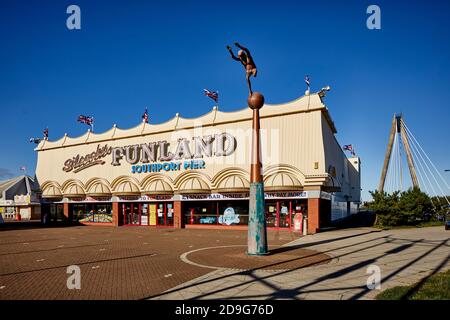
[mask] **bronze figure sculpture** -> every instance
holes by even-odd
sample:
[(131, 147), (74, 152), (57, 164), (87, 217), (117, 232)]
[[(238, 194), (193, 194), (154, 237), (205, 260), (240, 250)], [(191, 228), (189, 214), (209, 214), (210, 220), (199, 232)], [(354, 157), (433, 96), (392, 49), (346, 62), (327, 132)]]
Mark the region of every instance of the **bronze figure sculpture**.
[(245, 47), (241, 46), (238, 42), (233, 43), (240, 49), (238, 52), (238, 56), (236, 57), (233, 52), (230, 46), (228, 45), (227, 44), (227, 48), (230, 53), (232, 58), (237, 61), (240, 61), (243, 65), (246, 71), (246, 78), (248, 86), (250, 93), (250, 97), (253, 93), (250, 78), (251, 76), (256, 77), (257, 75), (257, 69), (254, 61), (249, 50)]

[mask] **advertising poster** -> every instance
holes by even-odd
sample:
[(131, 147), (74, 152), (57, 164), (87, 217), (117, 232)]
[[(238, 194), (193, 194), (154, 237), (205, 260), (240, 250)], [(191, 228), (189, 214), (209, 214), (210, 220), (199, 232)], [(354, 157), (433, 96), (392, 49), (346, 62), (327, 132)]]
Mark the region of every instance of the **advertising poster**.
[(150, 206), (149, 204), (149, 225), (156, 225), (156, 209), (157, 209), (155, 204), (151, 204)]

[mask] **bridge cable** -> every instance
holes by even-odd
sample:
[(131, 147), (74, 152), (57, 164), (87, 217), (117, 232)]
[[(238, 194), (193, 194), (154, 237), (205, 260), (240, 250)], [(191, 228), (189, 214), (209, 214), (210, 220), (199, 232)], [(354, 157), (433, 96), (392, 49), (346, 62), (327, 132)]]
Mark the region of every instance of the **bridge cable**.
[(405, 128), (409, 133), (413, 139), (417, 144), (424, 154), (435, 170), (438, 175), (444, 183), (449, 190), (450, 188), (446, 181), (440, 173), (439, 171), (423, 149), (420, 144), (416, 139), (415, 137), (406, 125), (406, 124), (403, 123)]
[[(425, 156), (428, 160), (438, 175), (447, 187), (448, 188), (450, 189), (450, 188), (434, 164), (420, 145), (419, 143), (412, 134), (412, 132), (408, 129), (407, 128), (405, 124), (405, 128), (409, 131), (409, 133), (422, 151)], [(432, 174), (432, 176), (435, 181), (437, 186), (441, 192), (443, 197), (444, 197), (448, 205), (450, 205), (450, 201), (449, 201), (447, 196), (444, 191), (441, 187), (441, 185), (437, 180), (434, 174), (428, 166), (427, 166), (429, 170)], [(437, 196), (438, 196), (437, 192), (436, 195)]]
[[(402, 120), (402, 125), (404, 126), (406, 133), (407, 131), (407, 136), (412, 138), (412, 140), (410, 139), (411, 144), (417, 153), (420, 157), (428, 171), (431, 175), (437, 186), (441, 192), (443, 196), (449, 205), (450, 205), (450, 203), (448, 199), (436, 178), (435, 175), (429, 166), (422, 154), (423, 153), (439, 175), (440, 175), (438, 171), (432, 162), (418, 142), (412, 134), (412, 133), (407, 127)], [(437, 197), (439, 193), (435, 190), (433, 185), (429, 179), (425, 169), (424, 172), (426, 176), (435, 195)], [(441, 179), (443, 179), (442, 177), (441, 175)], [(421, 150), (422, 152), (419, 151)]]

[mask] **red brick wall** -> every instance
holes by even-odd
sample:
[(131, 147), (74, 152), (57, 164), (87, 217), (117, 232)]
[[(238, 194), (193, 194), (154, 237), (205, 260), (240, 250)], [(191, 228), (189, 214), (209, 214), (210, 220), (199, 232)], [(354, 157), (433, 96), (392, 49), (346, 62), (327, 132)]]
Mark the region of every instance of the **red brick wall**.
[(182, 202), (180, 201), (174, 201), (174, 228), (184, 228), (184, 221), (182, 211)]
[(318, 232), (320, 226), (319, 225), (320, 204), (320, 199), (308, 199), (308, 229), (307, 227), (308, 234), (313, 234)]
[(117, 202), (113, 202), (112, 205), (113, 224), (114, 226), (118, 226), (122, 224), (122, 220), (120, 216), (119, 215), (119, 203)]
[(71, 221), (71, 219), (69, 211), (69, 203), (63, 203), (63, 213), (65, 222), (67, 222)]

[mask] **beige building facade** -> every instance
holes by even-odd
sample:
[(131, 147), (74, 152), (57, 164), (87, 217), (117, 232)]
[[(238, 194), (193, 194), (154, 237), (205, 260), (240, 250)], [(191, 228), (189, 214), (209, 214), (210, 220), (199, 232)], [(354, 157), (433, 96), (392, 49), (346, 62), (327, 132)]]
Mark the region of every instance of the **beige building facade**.
[[(159, 124), (142, 123), (133, 128), (124, 130), (115, 126), (103, 133), (88, 132), (82, 136), (74, 138), (67, 135), (55, 141), (43, 140), (36, 148), (38, 158), (36, 174), (42, 193), (42, 212), (57, 220), (89, 224), (141, 225), (184, 228), (245, 228), (248, 221), (248, 202), (252, 112), (248, 107), (235, 112), (223, 112), (214, 107), (209, 113), (194, 119), (187, 119), (177, 115), (169, 121)], [(332, 220), (343, 218), (352, 213), (360, 202), (360, 158), (347, 158), (335, 137), (336, 129), (327, 108), (318, 94), (310, 94), (288, 103), (277, 105), (266, 104), (261, 110), (261, 142), (266, 201), (266, 219), (268, 227), (300, 230), (306, 217), (308, 233), (314, 233), (329, 225)]]

